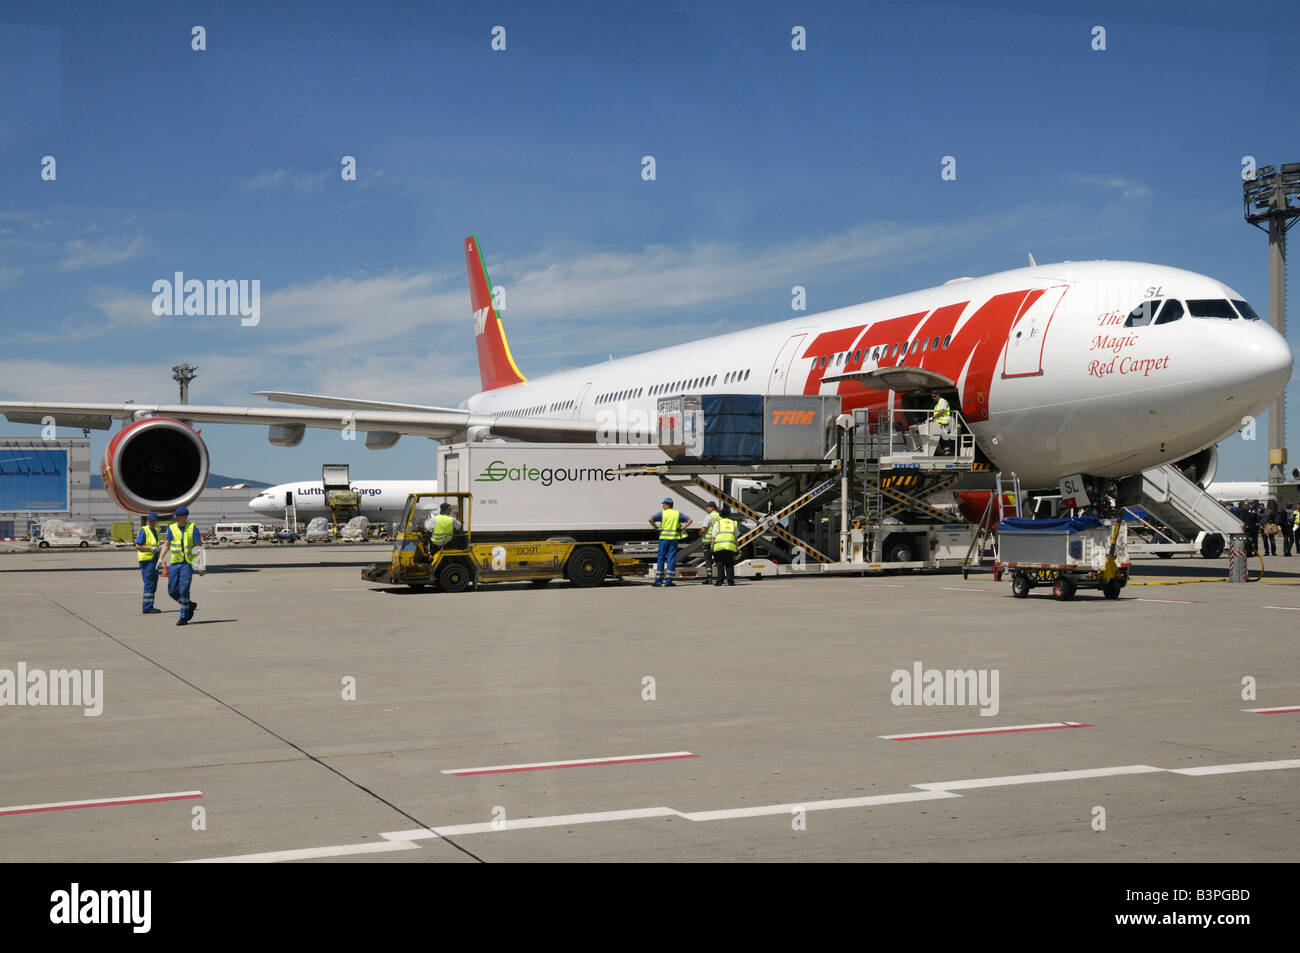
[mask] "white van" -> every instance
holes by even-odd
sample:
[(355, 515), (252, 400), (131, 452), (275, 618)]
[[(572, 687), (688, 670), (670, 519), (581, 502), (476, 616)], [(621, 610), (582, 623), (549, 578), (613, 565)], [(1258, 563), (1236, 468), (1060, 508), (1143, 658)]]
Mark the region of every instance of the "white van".
[(256, 543), (261, 533), (262, 527), (260, 523), (229, 523), (215, 525), (212, 536), (213, 541), (221, 543), (235, 542), (240, 543)]

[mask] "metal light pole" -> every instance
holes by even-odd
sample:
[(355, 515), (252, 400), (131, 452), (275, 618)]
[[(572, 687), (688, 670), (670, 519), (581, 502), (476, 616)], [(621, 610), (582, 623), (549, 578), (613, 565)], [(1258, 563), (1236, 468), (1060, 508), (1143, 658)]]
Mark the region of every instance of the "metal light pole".
[[(1244, 217), (1247, 222), (1267, 232), (1269, 236), (1269, 268), (1270, 322), (1279, 333), (1286, 337), (1285, 309), (1286, 293), (1286, 234), (1300, 215), (1300, 162), (1281, 165), (1280, 172), (1270, 165), (1258, 168), (1254, 177), (1243, 182)], [(1274, 495), (1276, 486), (1286, 481), (1285, 390), (1270, 410), (1269, 445), (1269, 484)]]
[(180, 404), (188, 404), (188, 390), (189, 382), (193, 380), (197, 375), (198, 368), (185, 363), (184, 364), (173, 366), (173, 378), (180, 386)]

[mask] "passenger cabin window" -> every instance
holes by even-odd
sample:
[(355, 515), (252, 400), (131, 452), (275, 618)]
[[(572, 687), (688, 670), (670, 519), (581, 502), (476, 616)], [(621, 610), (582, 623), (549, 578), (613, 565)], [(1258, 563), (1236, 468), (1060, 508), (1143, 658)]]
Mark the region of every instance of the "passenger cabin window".
[(1246, 301), (1233, 298), (1232, 302), (1242, 317), (1248, 320), (1260, 320), (1260, 317)]
[(1226, 299), (1189, 299), (1187, 303), (1189, 316), (1196, 318), (1231, 319), (1236, 318), (1237, 314)]

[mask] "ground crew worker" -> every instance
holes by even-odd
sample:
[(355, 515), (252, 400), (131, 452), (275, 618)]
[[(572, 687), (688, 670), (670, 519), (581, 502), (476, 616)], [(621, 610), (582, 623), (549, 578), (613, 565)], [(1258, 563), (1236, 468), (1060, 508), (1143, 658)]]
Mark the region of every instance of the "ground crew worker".
[(949, 455), (953, 453), (952, 442), (948, 436), (952, 419), (950, 405), (942, 395), (937, 395), (936, 403), (931, 414), (932, 421), (940, 428), (941, 434), (937, 455)]
[(708, 513), (706, 520), (706, 527), (702, 535), (703, 548), (705, 560), (706, 577), (704, 581), (707, 586), (712, 580), (713, 569), (715, 564), (714, 550), (712, 545), (718, 521), (720, 517), (716, 504), (711, 501), (706, 504)]
[(681, 513), (672, 508), (673, 500), (666, 497), (662, 502), (663, 510), (653, 515), (648, 521), (653, 525), (657, 525), (659, 529), (659, 545), (654, 586), (673, 587), (678, 544), (685, 536), (685, 530), (693, 520), (688, 517), (683, 520)]
[(188, 521), (189, 508), (182, 506), (175, 510), (176, 522), (168, 527), (160, 559), (170, 555), (168, 570), (168, 594), (181, 605), (180, 617), (176, 624), (180, 626), (187, 625), (197, 608), (197, 604), (190, 599), (190, 589), (194, 563), (201, 543), (201, 537), (196, 526)]
[(430, 545), (432, 549), (440, 548), (448, 543), (456, 533), (463, 532), (463, 526), (458, 519), (451, 515), (452, 509), (451, 504), (443, 503), (440, 507), (439, 514), (433, 518), (431, 528)]
[(1292, 511), (1290, 504), (1286, 504), (1280, 519), (1284, 543), (1284, 556), (1290, 557), (1296, 528), (1296, 522), (1300, 515), (1300, 509)]
[(159, 577), (161, 540), (157, 530), (158, 514), (150, 512), (147, 517), (146, 525), (141, 528), (136, 539), (136, 546), (141, 574), (143, 579), (143, 599), (142, 610), (143, 614), (161, 614), (161, 610), (154, 608), (155, 594)]
[(730, 511), (724, 511), (718, 519), (712, 545), (714, 556), (718, 564), (718, 578), (714, 585), (721, 586), (725, 580), (727, 585), (735, 586), (734, 567), (737, 550), (736, 536), (737, 530), (737, 520), (730, 518)]

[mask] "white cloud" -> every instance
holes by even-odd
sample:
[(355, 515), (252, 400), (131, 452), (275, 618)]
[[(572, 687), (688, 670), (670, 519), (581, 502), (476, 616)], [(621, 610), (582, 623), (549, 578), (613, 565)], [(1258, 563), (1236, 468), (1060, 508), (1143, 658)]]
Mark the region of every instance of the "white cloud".
[(322, 190), (330, 174), (326, 172), (312, 173), (297, 172), (287, 169), (281, 169), (273, 172), (263, 172), (246, 181), (246, 188), (258, 191), (268, 190), (291, 189), (296, 192), (313, 192)]
[(830, 277), (843, 271), (886, 267), (907, 260), (936, 256), (951, 248), (1019, 225), (1031, 217), (1026, 210), (996, 219), (973, 223), (918, 225), (877, 223), (819, 239), (794, 241), (760, 250), (725, 241), (675, 247), (656, 245), (628, 253), (593, 252), (566, 262), (542, 264), (535, 255), (493, 270), (494, 283), (504, 283), (508, 289), (510, 306), (533, 317), (546, 317), (657, 311), (686, 308), (741, 298), (777, 288), (788, 297), (790, 285)]
[(472, 322), (468, 290), (462, 279), (458, 286), (450, 274), (418, 273), (398, 273), (369, 277), (328, 277), (312, 282), (296, 284), (268, 293), (264, 287), (261, 302), (262, 332), (268, 336), (294, 334), (295, 346), (317, 353), (340, 347), (354, 351), (397, 339), (408, 340), (413, 335), (429, 339), (436, 333), (459, 330), (467, 334)]
[(1118, 191), (1124, 199), (1145, 199), (1151, 197), (1151, 192), (1149, 188), (1141, 183), (1117, 175), (1074, 175), (1066, 177), (1066, 181), (1073, 184), (1086, 185)]
[[(464, 273), (456, 271), (329, 276), (272, 290), (262, 289), (259, 326), (243, 328), (230, 318), (200, 318), (182, 338), (164, 334), (151, 309), (152, 295), (97, 287), (89, 301), (104, 319), (90, 324), (66, 323), (40, 336), (29, 334), (22, 342), (68, 353), (69, 362), (0, 362), (4, 391), (14, 399), (175, 400), (169, 365), (183, 358), (201, 367), (193, 392), (195, 403), (261, 403), (251, 391), (277, 389), (452, 406), (479, 388), (470, 304)], [(910, 225), (879, 223), (815, 239), (757, 248), (729, 242), (651, 246), (627, 252), (585, 252), (564, 258), (541, 252), (517, 259), (488, 259), (497, 284), (507, 289), (506, 323), (524, 372), (540, 377), (559, 367), (582, 364), (609, 351), (624, 354), (787, 317), (790, 285), (829, 280), (842, 273), (894, 267), (902, 261), (938, 256), (1041, 217), (1041, 209), (1022, 209), (994, 219), (954, 224)], [(154, 344), (170, 353), (127, 376), (104, 368), (85, 342), (108, 334), (135, 335), (152, 327), (161, 332)], [(745, 302), (751, 311), (755, 296), (770, 296), (778, 304), (739, 321), (716, 315), (724, 303)], [(591, 315), (616, 316), (621, 320), (591, 326)], [(714, 313), (703, 321), (685, 311), (706, 307)]]
[(146, 240), (142, 237), (137, 237), (124, 244), (119, 241), (113, 241), (95, 244), (82, 240), (75, 240), (67, 243), (65, 257), (59, 265), (61, 271), (76, 271), (81, 269), (119, 264), (138, 256), (146, 246)]

